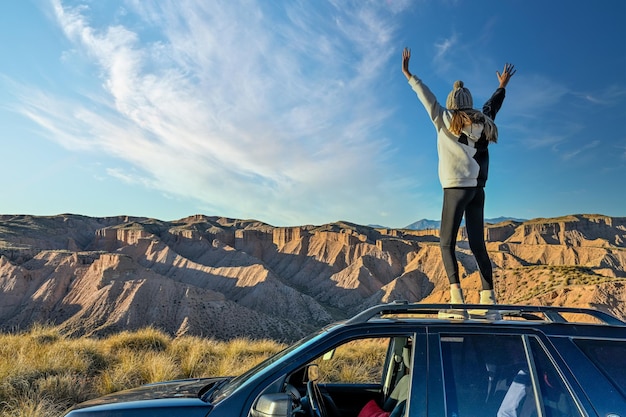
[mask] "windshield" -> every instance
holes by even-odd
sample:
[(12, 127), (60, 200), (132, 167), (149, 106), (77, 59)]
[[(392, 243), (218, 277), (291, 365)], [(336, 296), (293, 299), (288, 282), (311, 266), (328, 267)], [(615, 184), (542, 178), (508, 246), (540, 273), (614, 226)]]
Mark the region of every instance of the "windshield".
[(308, 336), (267, 359), (244, 373), (230, 380), (216, 390), (212, 390), (207, 393), (204, 400), (212, 403), (216, 403), (230, 395), (236, 390), (251, 380), (260, 373), (264, 371), (271, 371), (273, 365), (279, 362), (282, 364), (290, 362), (290, 357), (297, 357), (299, 352), (315, 341), (319, 336), (327, 330), (327, 327), (319, 331)]

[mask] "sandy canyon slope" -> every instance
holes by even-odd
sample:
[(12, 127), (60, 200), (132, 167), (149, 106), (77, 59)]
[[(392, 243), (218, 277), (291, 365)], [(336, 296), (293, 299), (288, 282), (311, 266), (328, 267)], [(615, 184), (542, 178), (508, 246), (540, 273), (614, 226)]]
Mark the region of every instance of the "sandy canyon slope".
[[(369, 306), (398, 299), (425, 302), (448, 302), (447, 283), (440, 257), (437, 231), (379, 229), (342, 222), (318, 226), (276, 227), (260, 222), (197, 215), (175, 221), (125, 217), (96, 218), (70, 214), (54, 216), (0, 215), (0, 329), (6, 331), (26, 328), (36, 322), (59, 325), (73, 335), (100, 335), (153, 325), (174, 335), (189, 334), (220, 338), (243, 336), (291, 341), (327, 323), (349, 316)], [(579, 306), (600, 308), (626, 320), (626, 218), (597, 215), (574, 215), (566, 217), (487, 225), (485, 235), (495, 271), (497, 292), (501, 303)], [(462, 238), (457, 249), (467, 302), (478, 302), (479, 276), (466, 242)]]

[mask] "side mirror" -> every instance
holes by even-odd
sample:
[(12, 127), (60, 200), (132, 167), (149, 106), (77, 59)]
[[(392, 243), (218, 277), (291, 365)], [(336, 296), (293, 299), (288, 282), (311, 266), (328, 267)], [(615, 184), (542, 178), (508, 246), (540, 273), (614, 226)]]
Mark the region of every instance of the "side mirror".
[(259, 397), (251, 413), (252, 417), (293, 417), (293, 406), (292, 397), (287, 393), (274, 393), (272, 394), (264, 394)]
[(322, 358), (323, 358), (324, 361), (332, 360), (334, 356), (335, 352), (335, 349), (334, 349), (325, 353)]
[(307, 368), (307, 373), (308, 381), (317, 381), (319, 378), (319, 366), (316, 364), (309, 364)]

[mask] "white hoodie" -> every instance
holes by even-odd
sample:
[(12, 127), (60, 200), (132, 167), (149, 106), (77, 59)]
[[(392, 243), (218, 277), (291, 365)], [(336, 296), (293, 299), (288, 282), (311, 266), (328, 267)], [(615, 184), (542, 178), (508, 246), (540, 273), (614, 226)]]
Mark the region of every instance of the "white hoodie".
[[(484, 187), (488, 176), (489, 156), (487, 147), (489, 143), (485, 137), (482, 124), (474, 124), (465, 127), (460, 135), (455, 135), (449, 130), (453, 112), (441, 106), (432, 92), (420, 79), (413, 75), (409, 80), (410, 85), (427, 111), (437, 131), (437, 144), (439, 159), (439, 178), (443, 188), (468, 187)], [(493, 120), (504, 99), (505, 93), (504, 88), (498, 88), (492, 96), (483, 107), (483, 113)]]

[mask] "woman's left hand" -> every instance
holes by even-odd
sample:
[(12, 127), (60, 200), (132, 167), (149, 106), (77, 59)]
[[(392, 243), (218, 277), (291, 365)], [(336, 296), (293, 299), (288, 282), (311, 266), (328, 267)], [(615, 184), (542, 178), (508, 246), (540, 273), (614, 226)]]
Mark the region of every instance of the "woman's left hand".
[(506, 63), (503, 70), (502, 74), (501, 75), (499, 71), (496, 71), (497, 76), (500, 84), (500, 88), (505, 88), (507, 85), (510, 79), (516, 72), (516, 71), (513, 64), (507, 63)]

